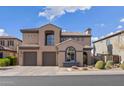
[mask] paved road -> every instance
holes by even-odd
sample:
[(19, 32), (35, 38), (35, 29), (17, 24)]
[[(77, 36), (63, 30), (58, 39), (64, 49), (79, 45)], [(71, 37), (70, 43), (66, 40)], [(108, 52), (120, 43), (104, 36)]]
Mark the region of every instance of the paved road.
[(18, 76), (12, 77), (11, 76), (7, 77), (3, 76), (3, 78), (1, 75), (0, 80), (0, 86), (4, 86), (2, 85), (6, 86), (10, 85), (11, 86), (28, 86), (26, 85), (31, 86), (49, 86), (47, 85), (52, 86), (116, 86), (114, 85), (119, 86), (124, 86), (124, 75), (103, 75), (105, 76), (101, 75), (97, 76), (89, 75), (83, 76), (79, 75), (81, 76), (31, 76), (33, 77), (27, 76), (28, 77), (22, 76), (20, 76), (16, 77)]

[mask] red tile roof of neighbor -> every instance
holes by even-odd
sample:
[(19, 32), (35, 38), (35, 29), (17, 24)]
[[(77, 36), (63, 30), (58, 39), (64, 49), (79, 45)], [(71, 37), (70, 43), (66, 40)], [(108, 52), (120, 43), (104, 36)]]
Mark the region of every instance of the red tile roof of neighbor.
[(10, 48), (4, 46), (0, 46), (0, 51), (9, 51), (16, 52), (16, 51)]
[(22, 42), (23, 41), (13, 36), (0, 36), (0, 39), (16, 39)]

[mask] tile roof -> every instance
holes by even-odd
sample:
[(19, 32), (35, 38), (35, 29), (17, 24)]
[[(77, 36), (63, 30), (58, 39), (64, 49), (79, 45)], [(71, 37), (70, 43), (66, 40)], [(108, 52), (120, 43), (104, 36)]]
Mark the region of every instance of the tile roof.
[(84, 32), (62, 32), (61, 35), (64, 36), (91, 36), (91, 35), (83, 33)]
[(95, 43), (99, 41), (101, 41), (114, 36), (118, 35), (122, 33), (124, 33), (124, 30), (120, 30), (122, 31), (118, 31), (112, 34), (108, 35), (106, 35), (106, 36), (95, 41), (92, 43)]
[(3, 46), (0, 45), (0, 50), (11, 51), (16, 52), (16, 51), (10, 48)]
[(58, 46), (62, 44), (67, 42), (72, 41), (82, 46), (82, 45), (75, 40), (71, 39), (68, 39), (64, 41), (57, 44), (55, 45)]
[(83, 33), (79, 32), (62, 32), (61, 35), (83, 35)]
[(0, 36), (0, 38), (14, 38), (16, 37), (10, 36)]
[(23, 41), (13, 36), (0, 36), (0, 39), (16, 39), (22, 42)]

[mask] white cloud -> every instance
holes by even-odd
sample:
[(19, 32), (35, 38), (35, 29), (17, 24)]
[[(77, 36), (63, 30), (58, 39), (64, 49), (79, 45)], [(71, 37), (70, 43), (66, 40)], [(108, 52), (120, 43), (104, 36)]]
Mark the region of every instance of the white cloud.
[(110, 32), (110, 33), (105, 36), (108, 36), (114, 34), (114, 32)]
[(0, 29), (0, 36), (8, 36), (8, 35), (5, 31), (4, 29)]
[(120, 22), (124, 22), (124, 18), (123, 17), (120, 21)]
[(45, 7), (44, 10), (45, 11), (39, 12), (39, 16), (41, 16), (45, 17), (50, 21), (52, 21), (54, 19), (67, 13), (73, 13), (79, 10), (83, 11), (91, 9), (91, 6), (58, 6), (60, 7), (56, 6), (47, 6), (49, 7)]
[(67, 32), (67, 30), (62, 30), (62, 32)]
[(101, 36), (100, 39), (105, 37), (106, 36)]
[(102, 27), (104, 27), (106, 25), (103, 23), (99, 24), (95, 24), (95, 26)]
[(98, 40), (100, 38), (96, 37), (92, 37), (91, 40), (92, 42)]
[(104, 27), (106, 25), (104, 24), (100, 24), (101, 27)]
[(118, 25), (117, 28), (118, 29), (120, 29), (124, 27), (122, 25)]

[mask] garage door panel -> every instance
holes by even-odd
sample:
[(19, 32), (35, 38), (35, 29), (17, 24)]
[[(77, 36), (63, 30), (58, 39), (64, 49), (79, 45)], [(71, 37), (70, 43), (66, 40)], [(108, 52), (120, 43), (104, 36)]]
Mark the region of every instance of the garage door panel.
[(43, 55), (43, 65), (46, 66), (56, 66), (56, 52), (44, 52)]
[(24, 52), (24, 59), (23, 63), (24, 61), (24, 66), (36, 66), (37, 64), (37, 52)]

